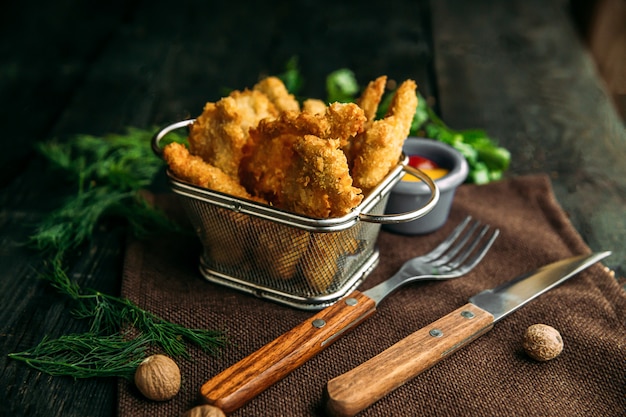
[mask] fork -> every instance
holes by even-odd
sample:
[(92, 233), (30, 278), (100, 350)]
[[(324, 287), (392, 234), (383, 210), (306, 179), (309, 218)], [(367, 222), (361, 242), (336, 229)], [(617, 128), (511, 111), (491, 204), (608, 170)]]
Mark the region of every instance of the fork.
[(327, 347), (348, 331), (352, 329), (374, 313), (378, 304), (391, 293), (407, 283), (423, 280), (445, 280), (463, 276), (473, 269), (483, 258), (499, 234), (498, 230), (467, 217), (453, 230), (451, 234), (434, 249), (424, 255), (408, 260), (392, 277), (372, 288), (362, 292), (355, 290), (335, 304), (322, 310), (316, 314), (212, 378), (201, 386), (200, 395), (204, 401), (219, 407), (227, 414), (231, 413), (244, 405), (269, 387), (283, 378)]
[(493, 229), (490, 234), (490, 225), (483, 225), (478, 221), (472, 222), (472, 217), (468, 216), (436, 247), (426, 254), (411, 259), (405, 262), (395, 275), (369, 290), (363, 292), (363, 294), (374, 300), (377, 304), (398, 288), (410, 282), (429, 280), (446, 280), (463, 276), (472, 270), (484, 257), (499, 234), (499, 229)]

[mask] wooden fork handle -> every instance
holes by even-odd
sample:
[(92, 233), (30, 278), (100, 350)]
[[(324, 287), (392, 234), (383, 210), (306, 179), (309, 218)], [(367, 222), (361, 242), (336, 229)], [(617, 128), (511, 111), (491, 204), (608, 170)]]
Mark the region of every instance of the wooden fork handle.
[(203, 400), (218, 407), (227, 414), (236, 410), (310, 359), (335, 341), (347, 331), (353, 328), (376, 311), (376, 302), (358, 291), (354, 291), (336, 303), (319, 312), (312, 317), (212, 378), (201, 387), (200, 394)]
[(326, 388), (328, 396), (327, 410), (334, 416), (353, 416), (424, 371), (431, 367), (450, 354), (469, 343), (493, 327), (493, 315), (470, 303), (464, 306), (408, 336), (374, 357), (351, 370), (329, 381)]

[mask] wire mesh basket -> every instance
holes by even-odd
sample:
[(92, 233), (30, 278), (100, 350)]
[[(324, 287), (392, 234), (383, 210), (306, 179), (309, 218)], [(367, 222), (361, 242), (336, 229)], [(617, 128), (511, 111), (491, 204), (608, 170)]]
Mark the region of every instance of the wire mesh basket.
[[(203, 247), (199, 267), (201, 274), (210, 281), (297, 308), (311, 310), (323, 308), (333, 303), (357, 287), (378, 263), (379, 254), (376, 244), (381, 224), (410, 221), (425, 215), (433, 209), (439, 198), (439, 189), (426, 174), (407, 165), (405, 156), (387, 176), (352, 212), (340, 218), (320, 219), (303, 216), (194, 185), (181, 180), (168, 170), (167, 174), (172, 191), (180, 196), (183, 207)], [(384, 215), (385, 207), (392, 187), (401, 179), (406, 171), (427, 183), (432, 195), (430, 200), (418, 210), (400, 214)], [(191, 119), (169, 125), (157, 132), (151, 142), (155, 153), (161, 157), (160, 140), (171, 131), (190, 125), (195, 120)]]

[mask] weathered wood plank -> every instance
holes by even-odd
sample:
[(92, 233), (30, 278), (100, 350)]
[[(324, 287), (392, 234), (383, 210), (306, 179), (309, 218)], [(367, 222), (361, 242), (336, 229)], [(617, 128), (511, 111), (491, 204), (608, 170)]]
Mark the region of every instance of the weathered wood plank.
[(531, 1), (506, 3), (493, 1), (467, 2), (447, 0), (433, 2), (434, 43), (440, 107), (444, 120), (456, 128), (480, 127), (485, 129), (511, 151), (513, 159), (510, 175), (543, 172), (551, 174), (557, 199), (570, 215), (573, 223), (592, 249), (614, 251), (605, 262), (623, 276), (626, 262), (626, 248), (623, 244), (626, 232), (626, 131), (601, 82), (591, 58), (576, 34), (566, 6), (560, 2)]
[(3, 100), (0, 122), (4, 132), (0, 137), (0, 146), (11, 151), (0, 153), (0, 185), (4, 185), (17, 173), (21, 172), (26, 166), (25, 162), (32, 157), (32, 143), (48, 136), (58, 117), (71, 102), (74, 92), (79, 89), (92, 62), (127, 15), (131, 4), (123, 1), (113, 1), (99, 5), (70, 0), (58, 2), (31, 2), (27, 4), (17, 1), (4, 2), (0, 26), (0, 55), (2, 59), (0, 66), (0, 96)]

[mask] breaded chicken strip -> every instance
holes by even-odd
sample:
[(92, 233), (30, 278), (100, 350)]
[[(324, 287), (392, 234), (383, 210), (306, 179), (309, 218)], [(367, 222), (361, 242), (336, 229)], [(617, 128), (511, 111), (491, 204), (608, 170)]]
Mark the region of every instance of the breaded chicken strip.
[(273, 119), (265, 119), (260, 121), (256, 127), (251, 129), (250, 133), (254, 138), (255, 144), (264, 139), (276, 137), (285, 134), (289, 134), (303, 136), (307, 134), (314, 135), (326, 139), (339, 139), (343, 141), (362, 132), (366, 119), (362, 109), (354, 103), (333, 103), (325, 109), (324, 114), (316, 114), (308, 112), (285, 112)]
[(270, 76), (265, 78), (257, 83), (253, 88), (253, 90), (259, 91), (265, 94), (274, 105), (279, 112), (292, 111), (300, 111), (300, 106), (294, 95), (290, 94), (282, 81), (277, 77)]
[(302, 111), (314, 114), (325, 114), (327, 106), (325, 102), (321, 100), (317, 99), (305, 99), (302, 106)]
[(278, 116), (278, 110), (266, 95), (259, 91), (244, 90), (246, 91), (236, 91), (214, 103), (206, 103), (203, 112), (190, 127), (189, 145), (191, 153), (200, 157), (205, 161), (232, 177), (237, 179), (240, 161), (250, 140), (248, 131), (250, 127), (256, 126), (261, 119)]
[(416, 83), (412, 80), (406, 80), (398, 88), (395, 93), (386, 115), (383, 119), (374, 121), (369, 129), (354, 139), (352, 175), (355, 186), (360, 188), (367, 192), (379, 184), (390, 171), (398, 162), (401, 154), (404, 141), (409, 133), (412, 121), (417, 105)]
[(294, 159), (287, 172), (279, 202), (281, 208), (308, 216), (318, 218), (340, 217), (348, 213), (361, 202), (363, 196), (360, 189), (353, 187), (345, 155), (339, 148), (340, 140), (324, 139), (311, 135), (306, 135), (297, 139), (294, 145)]
[(174, 142), (167, 145), (163, 148), (163, 157), (168, 164), (170, 169), (178, 178), (196, 185), (216, 191), (225, 193), (236, 197), (264, 202), (262, 200), (254, 198), (246, 190), (238, 181), (227, 175), (220, 169), (209, 164), (198, 156), (191, 155), (185, 146), (179, 143)]
[(250, 217), (244, 214), (231, 211), (227, 209), (216, 209), (211, 216), (203, 219), (204, 227), (197, 227), (196, 231), (204, 246), (204, 260), (212, 269), (219, 269), (225, 266), (233, 266), (238, 267), (247, 261), (246, 245), (241, 244), (254, 237), (252, 227), (253, 223)]
[(362, 131), (362, 127), (365, 120), (362, 109), (353, 103), (347, 104), (335, 103), (328, 107), (323, 115), (317, 115), (305, 112), (286, 112), (274, 119), (265, 119), (260, 121), (257, 127), (250, 130), (251, 142), (250, 155), (242, 160), (242, 168), (240, 172), (243, 184), (250, 190), (254, 190), (260, 196), (276, 204), (281, 205), (284, 199), (282, 195), (283, 183), (289, 169), (294, 162), (294, 144), (305, 135), (309, 134), (322, 138), (337, 139), (344, 141)]
[(375, 120), (379, 104), (384, 93), (387, 80), (387, 76), (383, 75), (372, 81), (368, 85), (363, 91), (356, 103), (363, 109), (367, 120), (366, 122), (365, 129), (369, 128)]
[[(364, 130), (370, 129), (376, 117), (379, 104), (385, 89), (387, 78), (386, 76), (382, 76), (370, 82), (356, 102), (359, 107), (363, 109), (366, 120), (364, 126)], [(352, 139), (342, 142), (341, 148), (347, 156), (349, 166), (353, 167), (355, 155), (360, 151), (360, 143)]]
[[(253, 250), (256, 264), (263, 273), (272, 279), (287, 280), (293, 278), (295, 274), (302, 255), (307, 249), (311, 233), (302, 229), (294, 228), (288, 228), (281, 224), (267, 222), (262, 223), (256, 223), (251, 230), (253, 238), (256, 243)], [(264, 283), (267, 285), (272, 283)]]
[(341, 140), (340, 147), (344, 146), (348, 142), (359, 133), (363, 132), (366, 121), (366, 117), (362, 108), (353, 103), (342, 103), (336, 102), (329, 105), (325, 113), (325, 117), (328, 121), (330, 125), (328, 131), (322, 138), (337, 139)]
[(292, 134), (281, 134), (275, 137), (259, 135), (257, 140), (258, 131), (252, 130), (251, 135), (257, 143), (253, 152), (242, 160), (241, 179), (242, 183), (248, 190), (254, 190), (255, 194), (270, 202), (274, 202), (278, 201), (286, 174), (293, 159), (293, 145), (299, 137)]
[(316, 293), (322, 293), (327, 292), (333, 283), (342, 265), (339, 258), (356, 253), (359, 247), (359, 243), (356, 237), (357, 226), (343, 231), (332, 233), (316, 233), (312, 234), (306, 254), (301, 258), (309, 264), (302, 266), (301, 270), (310, 288)]

